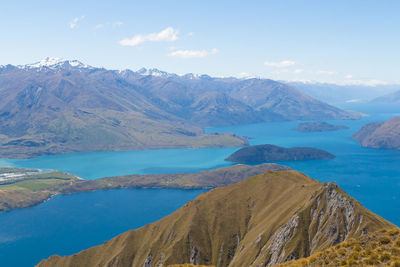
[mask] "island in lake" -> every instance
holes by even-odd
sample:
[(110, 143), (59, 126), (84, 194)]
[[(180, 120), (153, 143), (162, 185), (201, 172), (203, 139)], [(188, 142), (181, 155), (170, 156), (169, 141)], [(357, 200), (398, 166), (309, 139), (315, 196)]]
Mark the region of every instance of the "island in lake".
[(352, 136), (352, 139), (357, 140), (362, 146), (374, 148), (379, 148), (400, 149), (400, 117), (395, 117), (385, 122), (376, 122), (370, 123), (361, 128), (356, 134)]
[(294, 130), (301, 132), (315, 132), (334, 131), (344, 129), (348, 129), (348, 127), (344, 125), (335, 125), (325, 122), (303, 122), (305, 123), (300, 123)]
[(324, 150), (308, 147), (302, 147), (286, 148), (274, 145), (268, 144), (258, 145), (245, 147), (240, 149), (224, 160), (237, 163), (258, 163), (279, 161), (296, 160), (303, 160), (326, 159), (330, 159), (336, 156)]

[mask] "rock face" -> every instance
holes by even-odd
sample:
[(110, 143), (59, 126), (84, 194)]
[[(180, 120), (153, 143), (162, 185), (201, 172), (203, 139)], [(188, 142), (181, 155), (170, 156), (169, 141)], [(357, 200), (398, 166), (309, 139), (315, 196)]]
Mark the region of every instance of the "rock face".
[(400, 117), (396, 117), (384, 122), (376, 122), (368, 124), (361, 128), (352, 138), (358, 141), (362, 146), (374, 148), (379, 148), (400, 149)]
[(335, 156), (323, 150), (318, 149), (314, 148), (304, 147), (286, 148), (268, 144), (264, 145), (260, 145), (250, 146), (242, 148), (235, 152), (226, 159), (224, 160), (228, 161), (240, 163), (253, 163), (272, 162), (276, 161), (299, 160), (329, 159), (335, 157)]
[(352, 114), (314, 99), (289, 86), (271, 80), (253, 79), (245, 80), (229, 78), (213, 78), (206, 75), (201, 76), (189, 75), (180, 76), (155, 70), (127, 71), (117, 71), (91, 67), (77, 61), (69, 61), (57, 59), (46, 59), (36, 64), (21, 66), (0, 66), (0, 157), (11, 157), (15, 158), (39, 156), (45, 154), (50, 154), (81, 151), (126, 150), (165, 148), (243, 146), (247, 144), (247, 140), (230, 134), (205, 134), (201, 127), (280, 120), (315, 119), (353, 119), (357, 117)]
[(324, 122), (306, 122), (304, 123), (300, 123), (295, 130), (302, 132), (319, 132), (330, 131), (334, 131), (342, 129), (348, 129), (348, 127), (343, 125), (335, 125)]
[(270, 266), (279, 263), (308, 256), (315, 252), (323, 250), (351, 237), (358, 237), (382, 228), (393, 228), (392, 224), (362, 207), (358, 202), (348, 196), (337, 185), (330, 183), (323, 184), (295, 171), (271, 171), (253, 177), (236, 184), (212, 190), (199, 196), (174, 213), (156, 222), (135, 230), (127, 232), (101, 245), (81, 252), (75, 255), (63, 257), (53, 256), (41, 262), (38, 266), (146, 266), (164, 266), (187, 263), (220, 266)]

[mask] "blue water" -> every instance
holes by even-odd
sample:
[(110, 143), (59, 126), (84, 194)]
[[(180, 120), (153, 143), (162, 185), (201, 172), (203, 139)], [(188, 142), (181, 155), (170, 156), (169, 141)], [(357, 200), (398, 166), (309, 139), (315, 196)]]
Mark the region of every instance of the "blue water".
[(204, 191), (200, 190), (139, 189), (122, 189), (120, 190), (101, 191), (68, 195), (58, 195), (46, 202), (34, 207), (2, 213), (0, 217), (0, 266), (4, 267), (23, 266), (32, 266), (36, 264), (42, 259), (54, 254), (65, 255), (76, 253), (86, 248), (101, 244), (115, 236), (128, 230), (139, 227), (157, 220), (171, 213)]
[[(52, 254), (67, 255), (101, 243), (126, 230), (136, 228), (162, 217), (175, 210), (184, 203), (196, 197), (201, 191), (166, 190), (160, 189), (129, 189), (94, 192), (63, 196), (58, 196), (44, 203), (34, 207), (0, 214), (0, 266), (29, 266)], [(208, 132), (231, 132), (250, 137), (250, 144), (263, 144), (267, 143), (290, 147), (297, 146), (310, 146), (327, 150), (338, 157), (328, 160), (278, 162), (301, 171), (322, 182), (333, 181), (369, 209), (400, 226), (400, 150), (392, 150), (364, 148), (349, 138), (365, 124), (372, 121), (382, 121), (400, 115), (400, 109), (396, 106), (384, 106), (357, 104), (347, 104), (342, 107), (367, 113), (371, 116), (355, 121), (330, 121), (334, 124), (346, 124), (350, 129), (331, 132), (315, 133), (302, 133), (293, 130), (299, 122), (276, 122), (213, 128), (207, 129)], [(8, 165), (31, 168), (57, 169), (72, 173), (86, 179), (94, 179), (107, 176), (130, 174), (192, 172), (232, 165), (223, 160), (238, 148), (211, 148), (209, 149), (182, 149), (112, 152), (76, 153), (41, 157), (34, 159), (18, 160), (0, 159), (0, 167)]]
[(74, 174), (85, 179), (94, 179), (111, 176), (115, 176), (127, 174), (153, 174), (166, 173), (195, 172), (218, 167), (233, 165), (224, 161), (225, 156), (234, 152), (238, 148), (204, 148), (202, 149), (169, 149), (155, 150), (133, 151), (115, 151), (101, 152), (73, 153), (39, 157), (32, 159), (13, 160), (7, 159), (0, 159), (0, 166), (10, 166), (30, 168), (51, 169), (59, 170)]

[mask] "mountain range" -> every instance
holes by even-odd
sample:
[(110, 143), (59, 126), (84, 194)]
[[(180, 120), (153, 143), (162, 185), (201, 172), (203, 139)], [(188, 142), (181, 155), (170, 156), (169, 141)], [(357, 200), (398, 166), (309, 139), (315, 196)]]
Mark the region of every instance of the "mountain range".
[(47, 58), (37, 63), (18, 66), (8, 65), (0, 67), (0, 142), (1, 148), (0, 157), (12, 157), (19, 158), (78, 151), (124, 150), (166, 148), (228, 146), (241, 146), (247, 144), (247, 140), (232, 134), (205, 134), (203, 127), (272, 121), (289, 120), (354, 119), (359, 115), (342, 110), (317, 100), (287, 85), (267, 79), (214, 78), (207, 75), (198, 75), (192, 74), (180, 75), (172, 74), (155, 69), (142, 69), (136, 72), (129, 70), (119, 71), (93, 67), (75, 60), (65, 60), (54, 58)]
[(198, 197), (167, 217), (139, 229), (126, 232), (103, 244), (86, 250), (71, 256), (52, 256), (37, 266), (142, 266), (147, 267), (189, 263), (195, 265), (230, 266), (270, 266), (291, 260), (309, 256), (314, 253), (324, 250), (351, 238), (357, 238), (380, 229), (393, 229), (394, 225), (366, 209), (359, 203), (350, 197), (333, 183), (320, 183), (299, 172), (289, 170), (285, 171), (268, 171), (235, 184), (214, 189)]
[(369, 85), (355, 84), (335, 84), (331, 83), (307, 82), (293, 81), (295, 82), (283, 82), (313, 97), (331, 104), (338, 103), (354, 103), (361, 102), (366, 103), (370, 101), (383, 95), (388, 95), (400, 89), (400, 84), (373, 84)]

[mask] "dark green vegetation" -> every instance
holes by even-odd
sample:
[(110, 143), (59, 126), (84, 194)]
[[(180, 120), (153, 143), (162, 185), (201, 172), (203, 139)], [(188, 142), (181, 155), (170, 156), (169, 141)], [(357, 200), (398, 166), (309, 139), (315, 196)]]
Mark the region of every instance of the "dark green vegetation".
[(214, 189), (201, 195), (167, 217), (139, 229), (126, 232), (103, 244), (86, 250), (72, 256), (61, 257), (53, 256), (41, 262), (38, 266), (164, 266), (187, 263), (220, 266), (266, 266), (278, 264), (290, 260), (309, 256), (316, 252), (322, 251), (350, 238), (357, 238), (380, 229), (391, 229), (395, 226), (366, 209), (340, 189), (337, 185), (330, 183), (323, 184), (295, 171), (269, 171), (235, 184)]
[(327, 159), (334, 158), (335, 156), (323, 150), (318, 149), (314, 148), (304, 147), (286, 148), (268, 144), (263, 145), (249, 146), (242, 148), (235, 152), (226, 159), (227, 161), (239, 163), (257, 163), (278, 161), (295, 160), (306, 160), (323, 159)]
[(143, 188), (145, 187), (158, 188), (200, 189), (218, 187), (235, 183), (243, 180), (248, 177), (262, 173), (268, 170), (287, 170), (290, 168), (274, 164), (264, 164), (256, 166), (238, 165), (229, 167), (195, 173), (166, 174), (154, 175), (130, 175), (92, 180), (82, 180), (70, 175), (58, 172), (52, 172), (36, 176), (26, 177), (17, 181), (10, 181), (5, 185), (0, 185), (0, 211), (31, 206), (39, 203), (53, 195), (58, 194), (67, 194), (99, 190), (104, 190), (122, 188)]
[(348, 127), (343, 125), (335, 125), (325, 122), (304, 122), (306, 123), (301, 123), (293, 130), (296, 130), (302, 132), (319, 132), (330, 131), (334, 131), (342, 129), (348, 129)]
[(368, 124), (361, 128), (352, 138), (358, 141), (362, 146), (374, 148), (379, 148), (400, 149), (400, 117), (395, 117), (385, 122), (376, 122)]
[(226, 125), (267, 121), (309, 119), (355, 119), (355, 115), (311, 98), (291, 87), (271, 80), (257, 79), (242, 80), (231, 78), (213, 78), (206, 75), (201, 76), (187, 75), (182, 76), (159, 72), (159, 76), (145, 75), (143, 71), (115, 71), (91, 67), (76, 62), (72, 66), (68, 60), (51, 66), (33, 67), (25, 66), (19, 67), (8, 65), (0, 68), (0, 157), (15, 158), (33, 157), (48, 154), (84, 151), (129, 150), (164, 148), (241, 146), (247, 144), (247, 140), (232, 134), (205, 134), (201, 127), (217, 125)]
[(278, 266), (282, 267), (319, 266), (387, 266), (396, 267), (400, 266), (400, 228), (394, 228), (389, 230), (384, 229), (361, 237), (356, 239), (352, 238), (324, 251), (316, 253), (307, 258), (288, 262)]

